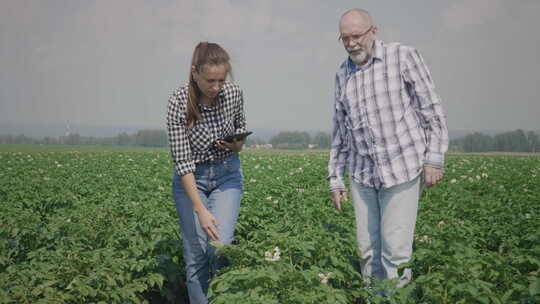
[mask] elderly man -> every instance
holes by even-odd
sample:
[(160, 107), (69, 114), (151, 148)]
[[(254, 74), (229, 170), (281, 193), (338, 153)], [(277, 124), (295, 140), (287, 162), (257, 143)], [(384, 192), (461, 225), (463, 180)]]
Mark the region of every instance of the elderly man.
[(412, 278), (411, 269), (405, 269), (402, 274), (398, 274), (398, 265), (410, 261), (420, 192), (422, 183), (429, 187), (434, 185), (443, 177), (444, 155), (449, 145), (445, 117), (429, 71), (418, 51), (412, 47), (397, 43), (386, 43), (375, 38), (378, 30), (367, 11), (359, 9), (351, 9), (342, 15), (339, 25), (340, 39), (349, 56), (338, 69), (335, 81), (335, 103), (333, 121), (332, 146), (328, 167), (331, 196), (335, 208), (341, 211), (341, 203), (348, 198), (344, 182), (344, 172), (347, 167), (351, 178), (351, 188), (356, 221), (356, 232), (361, 261), (361, 271), (367, 282), (371, 276), (380, 279), (398, 279), (398, 288), (406, 285)]

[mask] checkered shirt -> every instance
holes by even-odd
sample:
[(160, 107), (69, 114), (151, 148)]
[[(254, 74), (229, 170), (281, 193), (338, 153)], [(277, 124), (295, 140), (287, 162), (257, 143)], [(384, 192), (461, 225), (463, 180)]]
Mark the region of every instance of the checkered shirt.
[(348, 59), (341, 65), (336, 75), (332, 141), (328, 170), (329, 174), (330, 190), (344, 190), (344, 173), (346, 166), (353, 181), (368, 187), (378, 188), (388, 188), (412, 180), (421, 173), (424, 165), (440, 168), (444, 167), (444, 155), (448, 147), (448, 135), (445, 115), (428, 69), (418, 51), (414, 48), (397, 43), (386, 44), (379, 40), (375, 40), (372, 61), (360, 69)]
[(196, 122), (192, 128), (187, 127), (187, 114), (188, 86), (181, 87), (175, 90), (168, 100), (167, 121), (168, 136), (172, 159), (177, 173), (181, 176), (194, 171), (197, 163), (222, 159), (233, 152), (228, 149), (222, 150), (215, 146), (216, 140), (235, 134), (246, 132), (246, 121), (243, 106), (243, 93), (239, 86), (227, 82), (220, 91), (218, 95), (218, 101), (215, 106), (198, 105), (202, 118)]

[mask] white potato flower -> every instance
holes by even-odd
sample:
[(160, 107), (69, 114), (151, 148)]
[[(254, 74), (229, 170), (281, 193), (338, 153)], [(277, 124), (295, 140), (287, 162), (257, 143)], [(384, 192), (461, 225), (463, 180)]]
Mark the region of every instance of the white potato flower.
[(279, 260), (280, 258), (280, 249), (277, 247), (276, 247), (270, 251), (266, 251), (265, 254), (265, 260), (270, 262), (274, 262)]

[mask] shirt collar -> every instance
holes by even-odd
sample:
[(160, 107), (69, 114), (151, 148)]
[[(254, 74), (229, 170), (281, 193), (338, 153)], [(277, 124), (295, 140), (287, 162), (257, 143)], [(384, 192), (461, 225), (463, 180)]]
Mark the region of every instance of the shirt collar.
[(382, 41), (380, 40), (376, 40), (374, 41), (373, 50), (373, 55), (370, 59), (369, 62), (364, 65), (365, 66), (360, 67), (353, 62), (350, 57), (347, 57), (346, 72), (347, 75), (354, 73), (362, 69), (364, 69), (368, 67), (376, 61), (382, 61), (383, 59), (383, 48)]
[(211, 111), (217, 108), (218, 105), (222, 103), (226, 96), (224, 88), (222, 88), (218, 93), (216, 103), (213, 105), (207, 105), (199, 103), (198, 102), (199, 108), (200, 110)]
[(220, 102), (221, 98), (220, 97), (222, 96), (218, 96), (217, 101), (216, 103), (212, 105), (208, 105), (200, 103), (197, 103), (200, 111), (213, 111), (217, 106)]
[(215, 107), (213, 106), (207, 105), (199, 103), (198, 102), (199, 110), (202, 111), (210, 111)]
[(376, 40), (374, 41), (373, 52), (373, 57), (376, 61), (377, 60), (383, 61), (384, 53), (383, 47), (384, 49), (383, 42), (380, 40)]

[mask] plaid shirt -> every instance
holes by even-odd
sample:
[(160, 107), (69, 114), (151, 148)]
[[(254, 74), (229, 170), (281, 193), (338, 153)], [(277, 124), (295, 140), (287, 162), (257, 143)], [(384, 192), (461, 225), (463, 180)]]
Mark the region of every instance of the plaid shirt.
[(174, 91), (168, 102), (167, 119), (167, 126), (170, 150), (175, 168), (180, 176), (195, 171), (195, 165), (199, 163), (221, 159), (232, 153), (230, 149), (223, 150), (218, 148), (214, 145), (217, 140), (229, 135), (246, 132), (246, 122), (243, 107), (243, 92), (237, 85), (227, 82), (220, 91), (218, 95), (218, 103), (214, 106), (210, 106), (199, 104), (199, 108), (202, 118), (196, 122), (192, 128), (188, 128), (186, 120), (187, 114), (188, 86), (180, 87)]
[(419, 52), (414, 48), (396, 43), (387, 44), (377, 39), (374, 43), (373, 55), (371, 62), (359, 68), (348, 59), (341, 65), (336, 75), (335, 88), (335, 104), (333, 122), (332, 145), (328, 167), (331, 190), (345, 189), (344, 180), (344, 171), (347, 166), (353, 182), (378, 189), (391, 187), (412, 180), (422, 172), (424, 164), (439, 168), (444, 167), (444, 155), (448, 146), (448, 135), (445, 117), (430, 74)]

